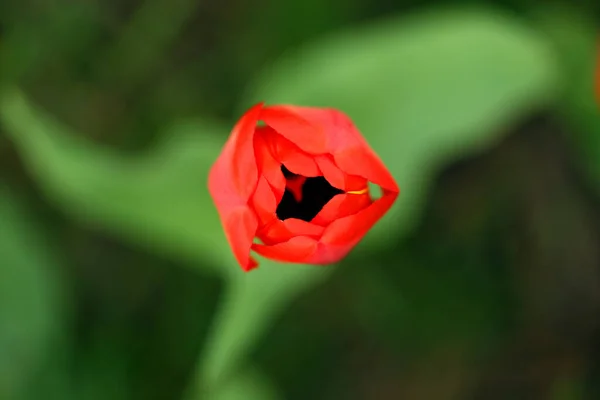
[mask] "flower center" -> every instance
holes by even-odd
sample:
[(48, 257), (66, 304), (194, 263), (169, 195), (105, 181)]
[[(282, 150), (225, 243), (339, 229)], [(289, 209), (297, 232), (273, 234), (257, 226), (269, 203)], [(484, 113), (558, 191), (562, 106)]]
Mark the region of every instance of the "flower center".
[(277, 217), (281, 220), (285, 220), (289, 218), (295, 218), (310, 222), (335, 195), (344, 193), (343, 191), (333, 187), (329, 183), (324, 177), (306, 177), (291, 173), (286, 167), (282, 165), (281, 169), (286, 179), (286, 188), (283, 197), (276, 210)]

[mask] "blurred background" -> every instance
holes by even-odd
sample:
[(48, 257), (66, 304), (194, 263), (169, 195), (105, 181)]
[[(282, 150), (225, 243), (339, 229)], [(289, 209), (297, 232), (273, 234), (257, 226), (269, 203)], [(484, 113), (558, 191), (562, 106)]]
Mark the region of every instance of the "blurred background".
[[(521, 0), (472, 1), (306, 0), (302, 1), (186, 0), (2, 0), (0, 12), (0, 400), (40, 399), (293, 400), (318, 399), (600, 399), (600, 116), (592, 91), (600, 6), (596, 1), (545, 2)], [(279, 264), (262, 259), (260, 269), (244, 275), (232, 257), (206, 186), (206, 175), (237, 118), (256, 101), (337, 107), (349, 114), (396, 178), (403, 192), (392, 210), (341, 264), (324, 268)]]

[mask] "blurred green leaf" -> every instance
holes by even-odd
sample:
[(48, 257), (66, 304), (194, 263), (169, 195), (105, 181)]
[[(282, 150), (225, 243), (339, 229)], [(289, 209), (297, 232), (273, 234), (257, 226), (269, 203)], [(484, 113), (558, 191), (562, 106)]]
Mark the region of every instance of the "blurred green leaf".
[(514, 19), (492, 10), (469, 9), (449, 11), (436, 11), (388, 21), (337, 35), (309, 46), (283, 60), (265, 73), (257, 82), (244, 106), (256, 101), (315, 106), (329, 106), (341, 109), (351, 117), (396, 178), (401, 188), (398, 203), (364, 240), (372, 245), (383, 245), (396, 237), (388, 232), (406, 233), (418, 222), (427, 191), (437, 170), (444, 164), (465, 154), (479, 151), (496, 143), (508, 126), (554, 97), (556, 81), (556, 62), (550, 48), (543, 38)]
[[(552, 91), (554, 80), (553, 61), (544, 43), (532, 33), (511, 20), (492, 13), (479, 12), (434, 13), (400, 23), (388, 23), (354, 34), (346, 34), (314, 46), (280, 64), (256, 88), (256, 98), (268, 101), (339, 107), (353, 118), (388, 165), (405, 191), (394, 216), (378, 226), (378, 237), (395, 222), (397, 231), (407, 232), (418, 218), (419, 207), (435, 170), (442, 162), (493, 143), (504, 126), (542, 102)], [(194, 260), (219, 266), (230, 282), (193, 384), (200, 390), (226, 384), (235, 376), (240, 363), (269, 323), (295, 296), (326, 278), (334, 269), (283, 265), (261, 259), (261, 268), (249, 274), (240, 274), (222, 235), (218, 218), (206, 189), (206, 175), (222, 144), (205, 133), (227, 129), (200, 123), (177, 126), (153, 152), (139, 159), (129, 159), (91, 145), (47, 117), (31, 109), (20, 92), (5, 92), (0, 107), (0, 111), (8, 132), (21, 151), (25, 160), (46, 191), (68, 211), (121, 233), (126, 237)]]
[(221, 142), (206, 132), (226, 130), (217, 126), (197, 123), (179, 125), (165, 135), (166, 141), (158, 145), (155, 151), (143, 157), (131, 159), (92, 145), (49, 117), (33, 109), (19, 91), (6, 91), (0, 103), (0, 114), (9, 134), (20, 150), (23, 158), (49, 196), (68, 212), (111, 230), (134, 242), (140, 242), (157, 250), (183, 257), (193, 263), (218, 267), (219, 273), (228, 279), (230, 283), (206, 348), (206, 356), (199, 361), (198, 381), (192, 385), (211, 386), (228, 378), (273, 319), (293, 298), (325, 277), (333, 269), (283, 265), (263, 260), (259, 269), (249, 274), (243, 274), (234, 260), (225, 238), (215, 209), (206, 187), (208, 169), (222, 146)]
[(189, 400), (200, 400), (205, 398), (209, 398), (215, 400), (276, 400), (282, 397), (276, 392), (271, 383), (265, 376), (257, 371), (250, 369), (246, 369), (227, 382), (224, 386), (204, 397), (196, 397)]
[(153, 71), (161, 65), (167, 51), (176, 39), (190, 19), (197, 15), (195, 11), (201, 2), (193, 0), (145, 0), (126, 28), (117, 44), (101, 57), (99, 73), (102, 77), (113, 82), (117, 80), (121, 86), (132, 87), (142, 82)]
[(220, 309), (211, 330), (211, 335), (207, 341), (205, 352), (198, 369), (197, 384), (210, 387), (227, 380), (260, 337), (276, 316), (288, 306), (290, 302), (303, 292), (323, 281), (333, 271), (333, 267), (319, 267), (300, 265), (287, 265), (261, 259), (259, 268), (247, 274), (231, 274), (229, 287), (220, 305)]
[(557, 109), (573, 127), (571, 139), (579, 151), (581, 156), (579, 160), (587, 170), (591, 178), (596, 184), (600, 184), (600, 109), (594, 97), (594, 80), (598, 46), (596, 23), (592, 15), (586, 14), (581, 8), (564, 5), (546, 5), (536, 8), (534, 14), (537, 25), (547, 36), (559, 57), (562, 77), (561, 94), (558, 98)]
[[(487, 12), (457, 12), (425, 15), (402, 24), (395, 22), (375, 27), (368, 31), (344, 35), (326, 42), (320, 42), (274, 67), (258, 83), (252, 99), (278, 103), (289, 103), (338, 107), (351, 115), (367, 135), (369, 141), (377, 149), (406, 191), (401, 197), (402, 209), (396, 212), (395, 229), (406, 232), (415, 224), (423, 197), (437, 167), (450, 159), (493, 143), (503, 126), (526, 113), (552, 93), (554, 81), (554, 64), (546, 45), (531, 32), (511, 20)], [(299, 291), (325, 278), (332, 269), (325, 269), (321, 275), (300, 267), (280, 268), (267, 272), (270, 263), (263, 261), (261, 270), (233, 282), (214, 329), (213, 340), (209, 342), (201, 382), (217, 382), (233, 366), (259, 334), (261, 325), (268, 322), (282, 306), (272, 299), (293, 298), (292, 290)], [(383, 229), (392, 229), (389, 223), (379, 230), (381, 239)]]
[(100, 333), (94, 339), (90, 349), (84, 353), (82, 365), (78, 368), (76, 381), (77, 383), (77, 398), (89, 400), (101, 400), (105, 399), (118, 400), (125, 400), (134, 398), (132, 387), (132, 368), (128, 353), (116, 349), (113, 342), (110, 337), (106, 337)]
[(51, 347), (57, 338), (62, 320), (62, 313), (60, 295), (59, 266), (38, 228), (6, 188), (0, 186), (0, 265), (0, 399), (10, 399), (19, 398), (28, 388), (47, 361)]
[(18, 147), (27, 165), (49, 196), (68, 212), (113, 230), (129, 240), (146, 244), (156, 250), (183, 257), (193, 263), (228, 267), (237, 270), (225, 239), (215, 240), (215, 234), (221, 232), (221, 226), (206, 186), (208, 169), (222, 146), (221, 140), (203, 133), (217, 131), (226, 132), (226, 128), (211, 124), (191, 123), (177, 125), (165, 135), (165, 141), (159, 144), (155, 150), (137, 158), (130, 158), (89, 143), (49, 116), (35, 110), (18, 90), (5, 92), (0, 103), (0, 113), (7, 132)]
[(553, 382), (551, 392), (549, 396), (551, 400), (575, 400), (584, 399), (589, 396), (589, 393), (586, 397), (583, 380), (580, 376), (560, 376)]
[(22, 15), (14, 18), (17, 22), (13, 24), (7, 23), (2, 32), (2, 46), (0, 50), (0, 81), (15, 81), (45, 69), (49, 62), (56, 64), (67, 60), (77, 63), (77, 59), (90, 50), (90, 44), (99, 36), (100, 28), (101, 12), (90, 2), (80, 4), (63, 2), (55, 7), (48, 7), (36, 15), (36, 10), (31, 14)]

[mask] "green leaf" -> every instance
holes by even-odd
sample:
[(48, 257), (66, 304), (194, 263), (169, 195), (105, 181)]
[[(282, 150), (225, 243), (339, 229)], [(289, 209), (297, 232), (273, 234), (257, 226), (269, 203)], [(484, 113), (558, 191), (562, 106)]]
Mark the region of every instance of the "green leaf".
[(580, 155), (579, 161), (583, 163), (591, 179), (596, 185), (600, 185), (600, 107), (594, 96), (594, 80), (598, 48), (597, 41), (598, 33), (596, 21), (591, 15), (583, 14), (581, 8), (554, 4), (536, 8), (534, 13), (536, 25), (546, 35), (556, 52), (560, 63), (562, 78), (561, 94), (558, 98), (557, 111), (564, 116), (573, 129), (571, 140), (578, 150)]
[(0, 398), (5, 399), (18, 398), (27, 391), (34, 378), (46, 363), (51, 349), (56, 342), (62, 322), (62, 307), (60, 293), (59, 266), (38, 228), (27, 213), (6, 188), (0, 186), (0, 265)]
[[(397, 233), (407, 232), (417, 221), (426, 190), (435, 172), (442, 164), (467, 152), (476, 151), (492, 144), (500, 137), (501, 129), (551, 96), (555, 78), (552, 54), (540, 38), (511, 19), (489, 12), (472, 12), (430, 13), (404, 21), (392, 21), (356, 32), (346, 33), (310, 47), (275, 66), (256, 87), (252, 99), (341, 108), (352, 117), (398, 179), (403, 191), (395, 211), (368, 238), (382, 242), (392, 229)], [(230, 282), (193, 384), (200, 390), (224, 384), (234, 377), (240, 364), (267, 326), (295, 296), (325, 279), (334, 269), (284, 265), (262, 260), (260, 269), (244, 275), (237, 269), (224, 238), (214, 239), (221, 228), (206, 189), (206, 173), (222, 146), (208, 135), (167, 135), (170, 141), (142, 159), (132, 160), (97, 148), (66, 133), (65, 128), (34, 111), (18, 92), (8, 92), (3, 98), (0, 108), (7, 130), (47, 192), (68, 210), (123, 233), (126, 237), (184, 255), (192, 260), (205, 260), (221, 267)], [(222, 130), (195, 124), (176, 129), (180, 132)]]
[(427, 191), (436, 172), (445, 164), (466, 154), (479, 151), (496, 143), (509, 125), (553, 97), (557, 78), (556, 63), (551, 50), (544, 38), (515, 19), (492, 10), (470, 9), (464, 10), (428, 12), (401, 19), (394, 19), (336, 35), (308, 46), (290, 55), (265, 73), (251, 92), (245, 105), (261, 100), (272, 103), (338, 107), (351, 117), (396, 178), (401, 188), (401, 194), (395, 208), (365, 237), (365, 242), (382, 245), (398, 238), (388, 232), (406, 233), (418, 222)]
[(161, 0), (146, 0), (137, 9), (132, 19), (123, 31), (122, 35), (117, 43), (99, 58), (103, 61), (99, 64), (98, 73), (105, 79), (115, 81), (129, 89), (141, 82), (161, 65), (169, 49), (179, 36), (186, 25), (195, 15), (201, 3), (193, 0), (177, 0), (173, 1)]
[(211, 334), (207, 341), (206, 349), (198, 369), (198, 385), (211, 387), (221, 383), (229, 378), (265, 330), (286, 306), (303, 292), (322, 282), (334, 271), (334, 267), (320, 267), (301, 265), (287, 265), (262, 259), (259, 268), (247, 274), (231, 274), (230, 282), (216, 319), (211, 329)]
[[(417, 222), (427, 188), (439, 167), (452, 159), (492, 144), (499, 138), (502, 128), (543, 102), (552, 94), (555, 80), (553, 59), (545, 43), (532, 32), (509, 19), (492, 13), (471, 11), (428, 14), (403, 22), (393, 21), (356, 32), (350, 32), (310, 46), (271, 68), (253, 89), (252, 100), (318, 106), (334, 106), (346, 111), (356, 122), (385, 161), (404, 189), (395, 213), (377, 227), (378, 233), (369, 237), (381, 241), (393, 227), (396, 233), (408, 232)], [(202, 369), (202, 382), (217, 382), (229, 373), (257, 339), (265, 324), (279, 312), (285, 297), (288, 303), (299, 292), (313, 286), (333, 270), (324, 268), (322, 275), (316, 270), (303, 267), (281, 268), (263, 260), (262, 269), (232, 282), (215, 326)]]
[(228, 131), (218, 125), (193, 122), (178, 125), (165, 134), (165, 141), (157, 146), (155, 150), (136, 158), (130, 158), (88, 142), (48, 116), (34, 109), (18, 90), (4, 91), (0, 104), (0, 113), (7, 132), (19, 149), (28, 167), (49, 196), (67, 212), (112, 230), (128, 240), (144, 244), (154, 249), (178, 256), (197, 264), (211, 265), (238, 271), (221, 229), (220, 223), (207, 189), (207, 176), (209, 168), (221, 149), (222, 142), (205, 132)]
[[(102, 24), (101, 11), (91, 3), (63, 4), (59, 7), (51, 7), (34, 17), (29, 13), (23, 15), (19, 11), (23, 11), (22, 7), (15, 4), (7, 7), (7, 11), (16, 11), (14, 15), (8, 16), (3, 12), (2, 39), (2, 52), (0, 52), (0, 80), (13, 82), (25, 77), (34, 75), (39, 72), (47, 74), (46, 69), (49, 61), (55, 66), (63, 63), (68, 60), (73, 60), (94, 47), (90, 45), (99, 35)], [(52, 46), (47, 45), (52, 42)]]
[(247, 369), (236, 375), (223, 386), (216, 390), (201, 396), (190, 397), (189, 400), (198, 400), (208, 398), (216, 400), (276, 400), (281, 398), (274, 388), (271, 382), (262, 374), (258, 371), (251, 369)]
[(19, 149), (27, 165), (50, 197), (67, 212), (110, 230), (131, 241), (184, 258), (195, 264), (216, 266), (220, 274), (230, 281), (212, 330), (212, 336), (206, 348), (206, 356), (199, 361), (198, 381), (191, 384), (211, 387), (229, 378), (278, 312), (303, 291), (325, 278), (333, 269), (284, 265), (262, 259), (260, 269), (248, 274), (242, 272), (233, 257), (226, 241), (215, 209), (206, 187), (208, 169), (220, 151), (222, 143), (206, 132), (226, 130), (220, 127), (195, 123), (177, 126), (154, 151), (142, 157), (132, 159), (92, 145), (49, 117), (35, 110), (19, 91), (6, 91), (0, 103), (0, 113), (8, 133)]

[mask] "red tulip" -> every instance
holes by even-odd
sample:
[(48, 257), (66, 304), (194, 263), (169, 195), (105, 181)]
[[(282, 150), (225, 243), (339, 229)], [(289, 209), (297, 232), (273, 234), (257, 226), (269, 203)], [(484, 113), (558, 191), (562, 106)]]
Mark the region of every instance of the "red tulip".
[[(209, 174), (208, 187), (220, 216), (225, 233), (234, 254), (244, 271), (249, 271), (258, 265), (250, 255), (251, 250), (267, 258), (284, 262), (323, 265), (339, 261), (359, 242), (368, 231), (389, 209), (399, 194), (399, 189), (394, 179), (379, 158), (368, 145), (350, 119), (343, 113), (335, 109), (301, 107), (285, 105), (268, 106), (261, 103), (248, 110), (239, 120)], [(382, 188), (382, 197), (374, 200), (369, 192), (368, 181)]]

